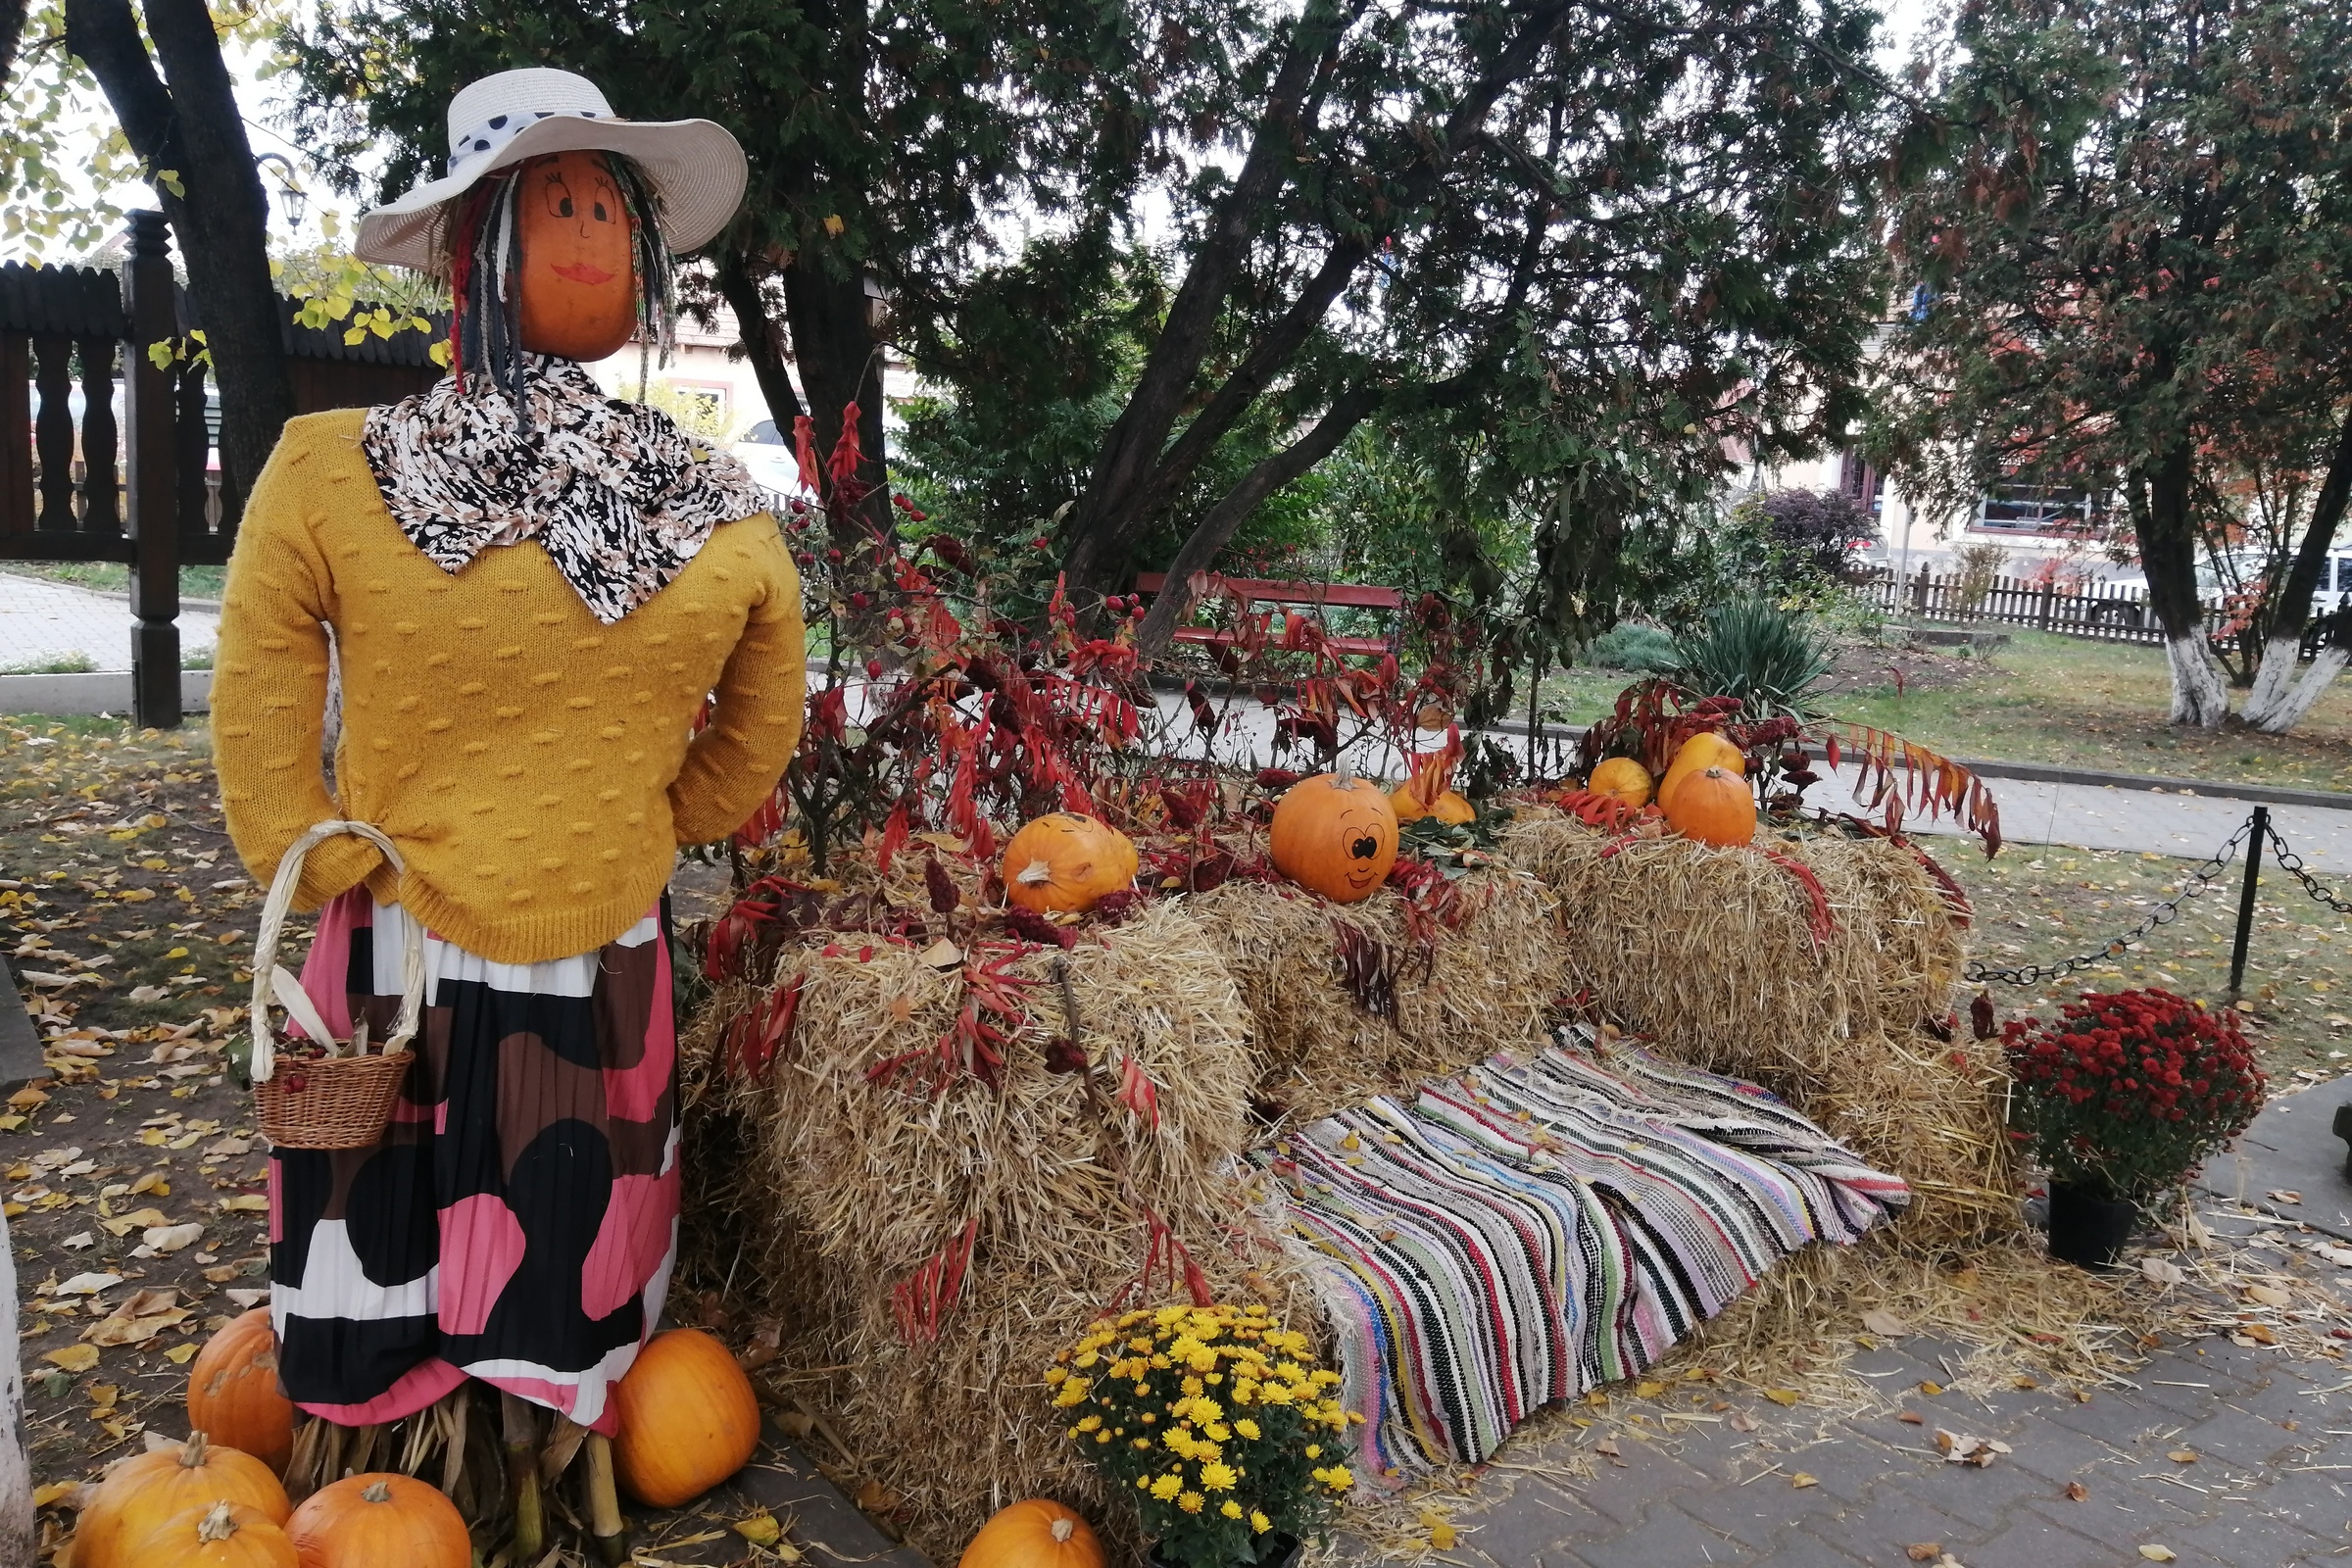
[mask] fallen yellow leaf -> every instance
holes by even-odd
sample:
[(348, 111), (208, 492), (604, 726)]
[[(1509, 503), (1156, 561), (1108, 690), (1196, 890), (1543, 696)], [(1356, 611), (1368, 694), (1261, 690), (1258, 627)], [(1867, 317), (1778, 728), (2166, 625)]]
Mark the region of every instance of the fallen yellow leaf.
[(2168, 1457), (2176, 1463), (2188, 1464), (2197, 1462), (2198, 1456), (2193, 1450), (2185, 1448), (2175, 1448), (2168, 1453)]
[(269, 1206), (268, 1199), (263, 1195), (246, 1194), (234, 1196), (222, 1200), (220, 1206), (223, 1211), (246, 1212), (266, 1212)]
[(2291, 1297), (2284, 1291), (2265, 1284), (2253, 1284), (2246, 1287), (2245, 1294), (2251, 1299), (2262, 1304), (2278, 1307), (2285, 1307), (2291, 1304)]
[(161, 1172), (151, 1171), (138, 1179), (129, 1189), (131, 1196), (153, 1194), (159, 1197), (169, 1197), (171, 1192), (170, 1183)]
[(1763, 1392), (1767, 1398), (1786, 1407), (1792, 1407), (1800, 1402), (1801, 1396), (1795, 1390), (1766, 1388)]
[(197, 1352), (197, 1347), (192, 1343), (183, 1343), (172, 1348), (165, 1352), (166, 1359), (176, 1365), (185, 1365)]
[(1644, 1380), (1637, 1385), (1635, 1392), (1638, 1397), (1654, 1398), (1666, 1393), (1665, 1383), (1652, 1380)]
[(2143, 1544), (2138, 1547), (2138, 1554), (2144, 1559), (2157, 1562), (2169, 1562), (2177, 1560), (2177, 1553), (2160, 1544)]
[(72, 1373), (85, 1372), (97, 1364), (99, 1352), (96, 1348), (86, 1345), (76, 1345), (44, 1353), (42, 1358)]
[(1791, 1475), (1791, 1484), (1793, 1488), (1800, 1489), (1810, 1488), (1819, 1485), (1818, 1478), (1809, 1473), (1800, 1471)]
[(1944, 1392), (1943, 1386), (1933, 1381), (1923, 1381), (1918, 1386), (1919, 1391), (1922, 1395), (1932, 1396), (1938, 1396)]
[(72, 1481), (57, 1481), (37, 1487), (33, 1492), (32, 1500), (35, 1507), (45, 1507), (74, 1493), (78, 1484)]
[(752, 1544), (763, 1546), (771, 1545), (782, 1537), (781, 1527), (771, 1514), (760, 1513), (737, 1522), (731, 1528)]

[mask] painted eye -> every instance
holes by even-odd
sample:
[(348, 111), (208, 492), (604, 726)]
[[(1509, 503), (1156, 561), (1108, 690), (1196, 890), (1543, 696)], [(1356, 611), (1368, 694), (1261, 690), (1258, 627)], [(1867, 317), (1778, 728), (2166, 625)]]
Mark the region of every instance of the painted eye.
[(609, 211), (603, 201), (599, 200), (593, 204), (592, 212), (595, 220), (601, 222), (610, 220)]
[(565, 219), (572, 218), (574, 211), (574, 205), (567, 185), (559, 178), (551, 178), (546, 185), (546, 205), (551, 216)]
[(1351, 839), (1348, 846), (1349, 856), (1354, 858), (1370, 860), (1377, 857), (1379, 846), (1377, 836), (1366, 834)]

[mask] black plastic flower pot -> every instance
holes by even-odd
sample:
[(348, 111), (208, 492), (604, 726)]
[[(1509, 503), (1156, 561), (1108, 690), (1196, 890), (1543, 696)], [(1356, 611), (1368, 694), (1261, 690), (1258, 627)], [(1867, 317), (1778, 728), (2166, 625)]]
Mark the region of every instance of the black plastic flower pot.
[[(1265, 1541), (1253, 1564), (1232, 1564), (1228, 1568), (1297, 1568), (1303, 1555), (1304, 1542), (1297, 1538), (1281, 1534)], [(1148, 1555), (1152, 1568), (1178, 1568), (1155, 1544)]]
[(2112, 1198), (2098, 1189), (2070, 1184), (2052, 1183), (2049, 1193), (2048, 1251), (2052, 1257), (2089, 1269), (2113, 1268), (2139, 1220), (2139, 1205), (2132, 1200)]

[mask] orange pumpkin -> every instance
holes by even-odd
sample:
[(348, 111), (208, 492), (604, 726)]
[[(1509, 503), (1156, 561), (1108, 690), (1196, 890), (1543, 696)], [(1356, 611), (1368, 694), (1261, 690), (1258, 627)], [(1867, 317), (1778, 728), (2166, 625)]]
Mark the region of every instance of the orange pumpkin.
[(730, 1478), (749, 1460), (760, 1440), (760, 1411), (751, 1384), (726, 1348), (712, 1337), (693, 1329), (676, 1329), (655, 1336), (612, 1394), (621, 1427), (612, 1446), (619, 1483), (635, 1498), (654, 1507), (672, 1507), (686, 1502)]
[(315, 1493), (294, 1512), (286, 1527), (304, 1568), (374, 1568), (378, 1565), (400, 1565), (404, 1568), (469, 1568), (473, 1551), (465, 1521), (449, 1498), (429, 1484), (400, 1473), (351, 1475)]
[(1744, 776), (1744, 759), (1738, 749), (1722, 736), (1712, 732), (1702, 732), (1688, 739), (1679, 750), (1657, 788), (1655, 799), (1661, 808), (1668, 808), (1681, 785), (1689, 777), (1710, 766), (1722, 768), (1736, 776)]
[(1071, 813), (1053, 813), (1027, 822), (1006, 845), (1000, 870), (1009, 903), (1039, 913), (1085, 911), (1104, 895), (1131, 886), (1140, 864), (1135, 845), (1123, 834), (1095, 818)]
[(1421, 781), (1417, 778), (1409, 777), (1389, 795), (1390, 802), (1400, 823), (1434, 815), (1445, 824), (1460, 824), (1472, 822), (1476, 817), (1476, 809), (1468, 800), (1450, 788), (1442, 791), (1433, 802), (1425, 804), (1417, 787)]
[(1338, 903), (1365, 900), (1385, 882), (1396, 857), (1398, 833), (1397, 813), (1383, 791), (1344, 770), (1307, 778), (1293, 786), (1276, 805), (1270, 827), (1269, 851), (1274, 866), (1287, 877)]
[[(302, 1568), (296, 1548), (284, 1531), (262, 1510), (243, 1504), (220, 1500), (187, 1508), (134, 1542), (121, 1559), (129, 1568)], [(77, 1545), (74, 1562), (83, 1563), (82, 1548)]]
[(1720, 847), (1744, 846), (1753, 840), (1758, 815), (1753, 795), (1745, 780), (1721, 768), (1709, 767), (1686, 780), (1665, 808), (1669, 824), (1686, 838)]
[(232, 1448), (214, 1446), (200, 1430), (179, 1446), (144, 1453), (122, 1461), (108, 1472), (79, 1521), (74, 1559), (77, 1568), (150, 1568), (147, 1562), (127, 1549), (191, 1508), (223, 1501), (250, 1506), (274, 1525), (287, 1519), (291, 1505), (276, 1476), (260, 1459)]
[(256, 1307), (231, 1320), (209, 1340), (191, 1366), (186, 1401), (192, 1430), (205, 1432), (210, 1440), (259, 1458), (281, 1477), (291, 1454), (295, 1409), (279, 1389), (277, 1377), (277, 1348), (269, 1307)]
[(961, 1557), (957, 1568), (1103, 1568), (1105, 1557), (1098, 1539), (1082, 1517), (1058, 1502), (1036, 1498), (1017, 1501), (995, 1514), (970, 1541)]
[(1621, 801), (1635, 808), (1647, 805), (1652, 798), (1652, 779), (1647, 769), (1638, 760), (1627, 757), (1605, 759), (1592, 769), (1586, 786), (1588, 793)]
[(605, 359), (624, 345), (637, 326), (638, 304), (631, 217), (603, 152), (574, 150), (528, 160), (517, 175), (516, 211), (518, 331), (522, 348), (583, 363)]

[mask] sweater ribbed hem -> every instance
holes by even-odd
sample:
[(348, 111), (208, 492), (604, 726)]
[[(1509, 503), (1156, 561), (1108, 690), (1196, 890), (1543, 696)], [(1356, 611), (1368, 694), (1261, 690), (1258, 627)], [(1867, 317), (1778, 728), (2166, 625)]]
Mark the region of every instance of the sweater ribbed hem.
[(648, 913), (668, 882), (669, 864), (659, 864), (622, 882), (619, 894), (593, 902), (566, 902), (556, 907), (527, 912), (487, 914), (471, 902), (452, 897), (412, 871), (404, 883), (386, 864), (367, 879), (370, 895), (382, 904), (397, 903), (426, 925), (431, 934), (492, 962), (521, 964), (548, 961), (597, 950), (621, 935)]

